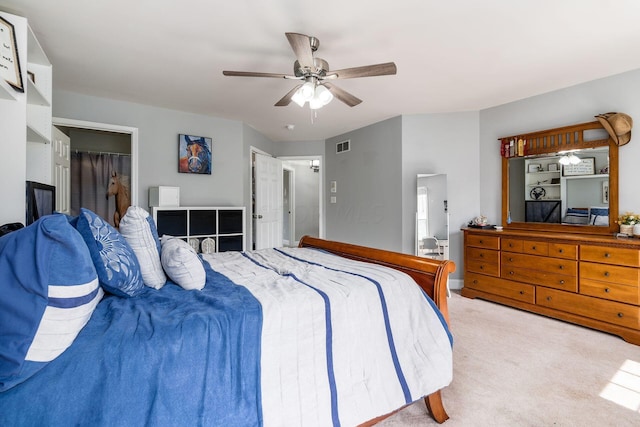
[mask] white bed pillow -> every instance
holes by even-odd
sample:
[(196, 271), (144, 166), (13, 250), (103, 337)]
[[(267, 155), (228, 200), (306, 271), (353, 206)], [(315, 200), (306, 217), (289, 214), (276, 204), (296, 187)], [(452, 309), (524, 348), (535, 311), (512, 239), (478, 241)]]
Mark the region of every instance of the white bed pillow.
[(130, 206), (119, 224), (119, 231), (133, 250), (138, 260), (143, 281), (146, 286), (156, 289), (160, 289), (166, 282), (166, 277), (161, 263), (160, 254), (161, 248), (157, 233), (156, 226), (148, 212), (141, 208), (136, 206)]
[(205, 287), (206, 277), (206, 273), (203, 264), (194, 249), (186, 242), (181, 239), (168, 236), (163, 236), (161, 241), (162, 245), (161, 262), (168, 277), (178, 285), (187, 290), (200, 290)]

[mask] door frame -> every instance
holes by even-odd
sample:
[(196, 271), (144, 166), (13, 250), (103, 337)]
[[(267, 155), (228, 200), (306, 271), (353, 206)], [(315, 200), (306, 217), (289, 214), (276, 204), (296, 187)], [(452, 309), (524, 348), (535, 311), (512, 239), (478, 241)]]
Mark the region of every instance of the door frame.
[[(319, 187), (318, 191), (319, 209), (319, 237), (325, 239), (325, 210), (323, 193), (324, 194), (324, 157), (323, 155), (307, 155), (303, 156), (283, 156), (277, 157), (284, 162), (298, 160), (319, 160)], [(295, 212), (295, 205), (294, 210)], [(295, 235), (294, 240), (295, 242)]]
[(289, 229), (289, 239), (285, 240), (283, 235), (283, 241), (290, 247), (295, 241), (295, 217), (296, 213), (295, 208), (295, 169), (287, 165), (285, 165), (283, 160), (283, 197), (284, 195), (284, 184), (285, 186), (284, 174), (285, 170), (288, 174), (288, 178), (287, 182), (289, 190), (288, 200), (289, 216), (288, 215), (289, 221), (288, 227)]
[(126, 134), (130, 134), (131, 154), (131, 164), (130, 189), (131, 205), (138, 206), (138, 128), (95, 122), (56, 117), (52, 117), (52, 125), (59, 126), (76, 128)]

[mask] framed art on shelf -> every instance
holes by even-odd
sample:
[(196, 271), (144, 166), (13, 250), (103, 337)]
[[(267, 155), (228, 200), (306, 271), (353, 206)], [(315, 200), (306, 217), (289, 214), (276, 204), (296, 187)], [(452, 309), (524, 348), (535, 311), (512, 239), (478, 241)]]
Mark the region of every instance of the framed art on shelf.
[(587, 158), (580, 158), (580, 162), (576, 164), (569, 164), (563, 166), (563, 176), (569, 176), (592, 175), (595, 173), (595, 157), (589, 157)]
[(0, 77), (17, 90), (24, 93), (24, 88), (19, 60), (14, 27), (11, 23), (0, 17)]
[(179, 150), (179, 158), (178, 173), (211, 174), (212, 166), (212, 139), (207, 137), (179, 134), (178, 148)]

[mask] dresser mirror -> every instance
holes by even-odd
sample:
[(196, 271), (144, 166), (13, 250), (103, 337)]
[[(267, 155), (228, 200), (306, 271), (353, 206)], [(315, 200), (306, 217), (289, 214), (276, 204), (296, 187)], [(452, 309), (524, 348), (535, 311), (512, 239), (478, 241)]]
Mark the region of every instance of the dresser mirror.
[[(562, 144), (557, 144), (562, 150), (554, 151), (547, 141), (549, 131), (545, 131), (544, 143), (535, 149), (536, 154), (502, 158), (502, 221), (505, 228), (544, 231), (598, 234), (610, 234), (617, 231), (618, 205), (618, 146), (609, 142), (606, 133), (596, 133), (594, 137), (585, 141), (582, 133), (572, 141)], [(517, 141), (522, 136), (503, 138), (503, 142), (513, 138)], [(535, 141), (535, 134), (525, 135)]]

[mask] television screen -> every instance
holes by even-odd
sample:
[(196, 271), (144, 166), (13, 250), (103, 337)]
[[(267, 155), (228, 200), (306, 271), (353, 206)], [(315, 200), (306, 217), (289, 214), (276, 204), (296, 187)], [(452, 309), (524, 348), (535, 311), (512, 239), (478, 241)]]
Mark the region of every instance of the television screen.
[(26, 203), (27, 207), (26, 218), (26, 224), (28, 225), (34, 222), (43, 216), (51, 214), (55, 211), (56, 192), (55, 186), (31, 181), (27, 181), (26, 190)]

